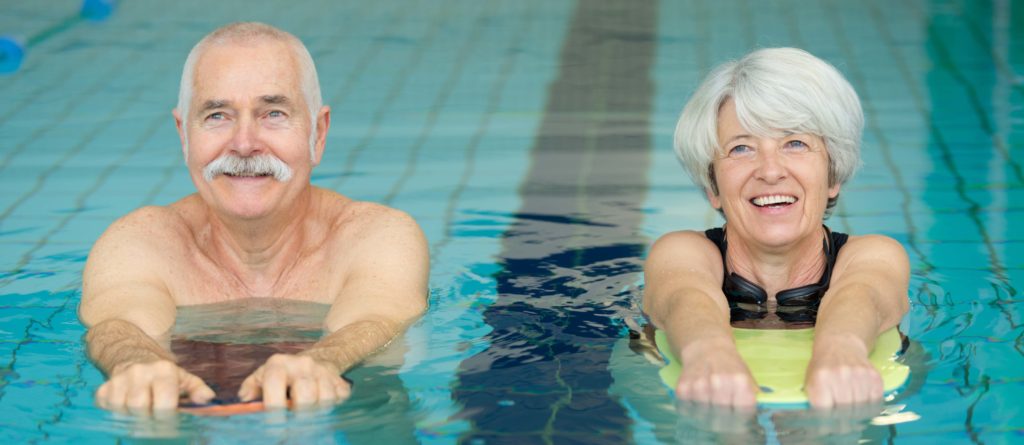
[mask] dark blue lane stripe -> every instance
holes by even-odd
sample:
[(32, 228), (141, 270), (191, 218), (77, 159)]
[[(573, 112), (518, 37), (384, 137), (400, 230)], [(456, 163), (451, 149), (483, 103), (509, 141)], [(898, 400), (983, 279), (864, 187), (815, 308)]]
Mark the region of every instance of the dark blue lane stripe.
[(494, 329), (487, 337), (490, 347), (462, 363), (453, 397), (464, 407), (460, 416), (471, 422), (472, 428), (462, 439), (469, 442), (508, 443), (560, 442), (631, 443), (631, 420), (625, 408), (607, 391), (613, 380), (608, 369), (612, 347), (624, 331), (621, 320), (630, 313), (631, 288), (641, 273), (641, 257), (648, 240), (639, 234), (650, 159), (649, 118), (653, 88), (649, 76), (654, 54), (655, 0), (579, 1), (562, 49), (559, 76), (550, 87), (545, 116), (531, 151), (531, 168), (519, 191), (523, 202), (510, 228), (502, 236), (501, 270), (496, 274), (498, 299), (484, 311), (484, 321)]

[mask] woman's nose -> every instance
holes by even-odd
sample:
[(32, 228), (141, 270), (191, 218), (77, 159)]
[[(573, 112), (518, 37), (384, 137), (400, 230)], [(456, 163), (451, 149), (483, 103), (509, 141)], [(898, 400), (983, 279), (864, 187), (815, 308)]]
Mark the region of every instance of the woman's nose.
[(756, 172), (758, 178), (770, 183), (775, 183), (786, 177), (786, 171), (785, 162), (777, 147), (772, 147), (774, 148), (761, 150), (758, 154), (757, 159), (758, 164)]

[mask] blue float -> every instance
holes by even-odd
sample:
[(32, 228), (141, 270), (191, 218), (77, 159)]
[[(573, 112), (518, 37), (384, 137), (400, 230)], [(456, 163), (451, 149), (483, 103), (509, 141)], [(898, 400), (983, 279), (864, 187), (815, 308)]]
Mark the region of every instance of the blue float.
[(116, 0), (84, 0), (80, 14), (84, 18), (93, 21), (104, 21), (112, 14), (116, 4)]
[(83, 19), (96, 22), (104, 21), (111, 16), (116, 6), (116, 0), (84, 0), (79, 14), (71, 16), (25, 39), (9, 35), (0, 36), (0, 74), (7, 74), (16, 72), (20, 67), (24, 59), (26, 51), (33, 46), (80, 23)]
[(24, 42), (19, 38), (12, 36), (0, 36), (0, 73), (13, 73), (19, 69), (24, 58), (25, 50)]

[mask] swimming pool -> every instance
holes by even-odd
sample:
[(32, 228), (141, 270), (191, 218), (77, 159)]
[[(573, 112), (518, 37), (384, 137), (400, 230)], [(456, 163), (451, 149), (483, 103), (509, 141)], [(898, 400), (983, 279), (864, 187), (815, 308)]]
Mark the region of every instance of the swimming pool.
[[(81, 1), (3, 5), (0, 33), (21, 35), (30, 43), (20, 70), (0, 77), (0, 371), (0, 439), (5, 443), (147, 441), (331, 443), (648, 443), (686, 441), (788, 442), (1011, 443), (1024, 437), (1024, 311), (1018, 290), (1024, 268), (1024, 240), (1018, 227), (1024, 217), (1022, 154), (1024, 147), (1024, 3), (1009, 1), (678, 1), (380, 1), (251, 4), (247, 2), (124, 2), (104, 21), (73, 20)], [(219, 24), (239, 20), (266, 20), (303, 38), (318, 64), (325, 100), (335, 113), (326, 155), (312, 181), (356, 198), (384, 202), (413, 214), (424, 228), (432, 248), (431, 309), (391, 350), (348, 375), (355, 382), (353, 399), (329, 412), (145, 419), (107, 413), (93, 406), (92, 393), (104, 378), (85, 358), (77, 314), (81, 269), (91, 244), (112, 220), (143, 204), (168, 204), (192, 191), (171, 119), (181, 62), (193, 42)], [(883, 233), (902, 242), (912, 257), (911, 310), (901, 327), (914, 340), (912, 384), (885, 408), (821, 414), (764, 410), (752, 418), (674, 404), (657, 378), (657, 367), (629, 348), (627, 320), (638, 320), (642, 258), (650, 241), (670, 230), (707, 227), (720, 223), (672, 156), (670, 131), (689, 92), (712, 65), (758, 46), (801, 46), (837, 65), (862, 95), (867, 119), (863, 152), (865, 167), (846, 188), (830, 225), (851, 233)]]

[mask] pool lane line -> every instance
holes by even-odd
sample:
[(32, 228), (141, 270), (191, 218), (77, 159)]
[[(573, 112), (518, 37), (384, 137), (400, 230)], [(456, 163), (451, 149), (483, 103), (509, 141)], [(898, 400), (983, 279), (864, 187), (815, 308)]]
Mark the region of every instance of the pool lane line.
[(955, 163), (953, 154), (941, 131), (932, 118), (932, 113), (927, 105), (923, 94), (914, 79), (904, 57), (900, 53), (885, 22), (880, 20), (884, 16), (873, 1), (868, 3), (871, 13), (879, 18), (879, 29), (893, 56), (895, 64), (908, 87), (908, 91), (914, 100), (915, 107), (927, 123), (929, 134), (940, 151), (939, 157), (954, 179), (953, 189), (964, 203), (968, 204), (967, 215), (976, 227), (989, 256), (991, 271), (1005, 288), (1012, 288), (1006, 269), (999, 257), (986, 227), (979, 215), (982, 206), (967, 194), (965, 178), (960, 172)]
[[(921, 294), (928, 284), (939, 284), (933, 279), (929, 278), (929, 273), (936, 269), (922, 249), (917, 228), (911, 209), (912, 196), (905, 182), (902, 171), (898, 166), (892, 154), (892, 147), (885, 132), (879, 125), (870, 89), (851, 42), (846, 34), (846, 30), (834, 4), (830, 1), (822, 6), (834, 32), (839, 47), (848, 65), (849, 76), (855, 86), (865, 108), (865, 131), (869, 131), (874, 135), (884, 162), (901, 197), (900, 211), (907, 229), (907, 245), (916, 255), (918, 260), (923, 266), (921, 270), (924, 280), (917, 293)], [(871, 20), (878, 22), (883, 19), (870, 9), (868, 13)], [(886, 40), (885, 45), (892, 45), (891, 40)], [(797, 24), (790, 16), (791, 25)], [(891, 39), (886, 30), (883, 34)], [(802, 40), (796, 40), (802, 44)]]
[[(440, 257), (440, 253), (453, 239), (454, 214), (462, 195), (475, 172), (477, 153), (484, 136), (488, 132), (492, 119), (497, 112), (504, 96), (506, 85), (511, 73), (515, 68), (523, 52), (517, 51), (511, 53), (506, 56), (489, 91), (486, 105), (474, 132), (464, 148), (463, 157), (463, 170), (456, 185), (449, 195), (442, 219), (443, 237), (432, 245), (430, 249), (430, 255), (431, 263), (435, 263)], [(531, 2), (529, 11), (520, 13), (518, 28), (513, 35), (511, 43), (507, 45), (508, 49), (520, 48), (525, 38), (533, 27), (537, 20), (537, 2)]]
[[(415, 7), (398, 2), (394, 2), (395, 8), (384, 15), (390, 18), (383, 27), (377, 29), (371, 44), (364, 47), (359, 56), (353, 59), (352, 68), (346, 75), (343, 82), (330, 95), (324, 94), (324, 104), (336, 109), (348, 98), (358, 79), (362, 76), (372, 60), (379, 54), (385, 40), (380, 37), (392, 35), (397, 25), (400, 24)], [(374, 2), (360, 2), (365, 5)], [(348, 27), (343, 27), (347, 30), (354, 28)]]
[[(328, 188), (341, 193), (341, 189), (345, 182), (353, 175), (356, 163), (361, 155), (376, 139), (382, 123), (390, 114), (391, 108), (406, 86), (413, 73), (428, 52), (427, 49), (433, 45), (445, 22), (445, 13), (451, 8), (452, 0), (448, 0), (446, 3), (433, 9), (434, 13), (429, 26), (424, 35), (416, 37), (414, 50), (407, 58), (392, 80), (387, 95), (374, 113), (371, 123), (359, 141), (351, 147), (346, 147), (348, 154), (341, 172), (337, 178)], [(378, 38), (374, 43), (372, 56), (376, 56), (384, 44), (382, 40)], [(408, 7), (400, 9), (403, 15), (416, 8)], [(346, 96), (350, 89), (341, 90)], [(392, 24), (399, 22), (397, 18), (392, 20)], [(367, 56), (367, 62), (373, 57)], [(356, 78), (350, 75), (351, 80)]]
[(1024, 184), (1024, 174), (1020, 165), (1010, 154), (1002, 139), (996, 134), (996, 130), (989, 115), (985, 110), (976, 88), (966, 77), (953, 59), (948, 48), (936, 32), (936, 38), (929, 40), (939, 56), (939, 61), (946, 70), (961, 86), (968, 98), (969, 103), (975, 115), (979, 119), (981, 127), (991, 140), (993, 147), (996, 151), (1012, 169), (1019, 185)]
[[(1021, 79), (1021, 75), (1017, 74), (1013, 68), (1004, 56), (996, 51), (993, 43), (988, 40), (980, 28), (980, 25), (973, 19), (973, 15), (961, 13), (960, 17), (965, 21), (972, 36), (979, 46), (988, 50), (988, 53), (999, 72), (1003, 75), (1011, 89), (1015, 90), (1019, 93), (1024, 94), (1024, 83), (1015, 80)], [(1011, 19), (1001, 16), (1000, 18), (1006, 21), (1005, 25), (1008, 32), (1012, 29)], [(1009, 48), (1012, 48), (1011, 44), (1007, 42), (1000, 42)]]
[(485, 28), (493, 14), (494, 3), (488, 2), (478, 12), (468, 36), (466, 36), (451, 67), (436, 96), (427, 111), (427, 115), (418, 135), (408, 149), (404, 169), (385, 196), (379, 202), (390, 206), (395, 198), (402, 190), (404, 186), (415, 173), (418, 159), (422, 148), (431, 137), (435, 126), (443, 108), (447, 103), (458, 82), (462, 78), (468, 57), (475, 49)]
[[(630, 414), (608, 390), (613, 380), (608, 370), (612, 346), (622, 337), (621, 318), (631, 311), (632, 294), (626, 290), (639, 279), (641, 257), (648, 241), (639, 233), (650, 158), (649, 118), (653, 88), (649, 74), (653, 61), (656, 2), (578, 2), (561, 53), (559, 77), (549, 87), (546, 111), (532, 149), (530, 169), (520, 187), (521, 206), (511, 227), (502, 236), (503, 250), (497, 262), (504, 268), (495, 275), (499, 296), (483, 313), (484, 321), (494, 329), (485, 337), (489, 347), (460, 364), (459, 381), (452, 393), (464, 408), (460, 416), (474, 425), (461, 440), (496, 439), (551, 442), (570, 437), (590, 442), (626, 443), (632, 441)], [(572, 217), (554, 221), (529, 215), (560, 215)]]
[[(140, 81), (99, 119), (94, 122), (105, 124), (98, 124), (89, 129), (74, 145), (65, 150), (62, 156), (36, 177), (34, 185), (23, 193), (0, 213), (0, 228), (6, 223), (8, 218), (13, 212), (30, 198), (43, 188), (49, 177), (82, 151), (100, 135), (106, 129), (108, 124), (127, 112), (142, 94), (143, 91), (152, 87), (149, 83)], [(0, 172), (10, 165), (10, 161), (19, 153), (26, 148), (34, 145), (42, 135), (61, 128), (64, 121), (80, 103), (76, 102), (64, 107), (58, 119), (48, 126), (38, 127), (34, 133), (15, 148), (0, 164)], [(109, 86), (110, 79), (106, 78), (93, 85), (91, 89), (80, 97), (88, 97), (99, 91), (102, 87)], [(117, 73), (124, 65), (136, 61), (130, 56), (125, 56), (120, 63), (111, 65), (113, 69), (112, 73)], [(154, 31), (154, 35), (145, 46), (149, 46), (160, 38), (160, 33)]]

